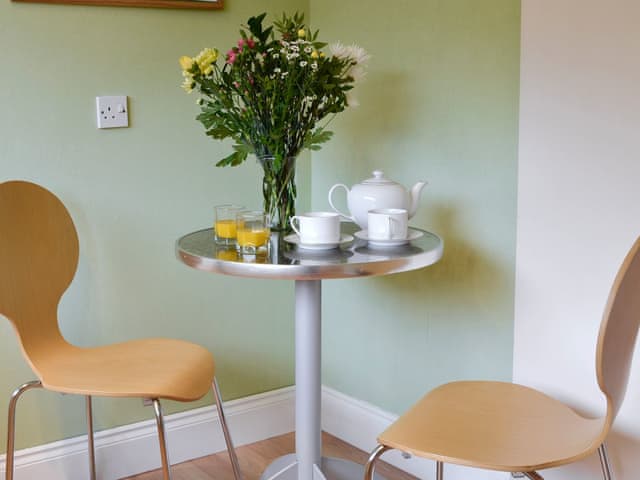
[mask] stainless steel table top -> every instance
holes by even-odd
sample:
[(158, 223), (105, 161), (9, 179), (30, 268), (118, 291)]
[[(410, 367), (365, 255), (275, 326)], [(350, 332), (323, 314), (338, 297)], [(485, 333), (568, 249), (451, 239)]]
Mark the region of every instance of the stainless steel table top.
[[(205, 271), (243, 277), (298, 280), (309, 280), (347, 278), (366, 276), (382, 275), (419, 269), (435, 263), (441, 258), (443, 251), (443, 241), (435, 234), (422, 230), (423, 236), (406, 245), (394, 247), (374, 248), (368, 245), (366, 241), (357, 238), (351, 243), (329, 250), (316, 251), (302, 249), (285, 241), (276, 234), (272, 234), (269, 253), (255, 256), (239, 256), (233, 247), (222, 247), (215, 244), (213, 228), (209, 228), (189, 233), (176, 241), (176, 254), (179, 260), (191, 267)], [(342, 232), (351, 235), (358, 229), (354, 224), (342, 223)]]

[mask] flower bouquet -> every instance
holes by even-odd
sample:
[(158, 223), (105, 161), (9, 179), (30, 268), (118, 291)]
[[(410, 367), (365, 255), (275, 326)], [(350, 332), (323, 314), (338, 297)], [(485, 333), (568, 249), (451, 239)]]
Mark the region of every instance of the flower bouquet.
[(263, 24), (266, 14), (250, 18), (241, 31), (238, 43), (223, 56), (214, 48), (206, 48), (194, 57), (182, 56), (180, 60), (184, 78), (183, 88), (188, 92), (197, 91), (200, 95), (198, 102), (202, 111), (197, 118), (205, 127), (207, 135), (217, 140), (229, 138), (233, 140), (233, 152), (217, 162), (216, 166), (238, 166), (251, 154), (255, 155), (264, 171), (263, 184), (264, 210), (270, 214), (273, 230), (288, 231), (288, 218), (295, 214), (295, 158), (305, 149), (316, 150), (333, 135), (326, 127), (333, 117), (347, 107), (357, 104), (351, 93), (354, 85), (365, 73), (364, 66), (369, 57), (361, 47), (337, 44), (330, 46), (328, 55), (323, 50), (328, 45), (317, 40), (318, 32), (312, 32), (305, 26), (303, 15), (283, 16), (266, 29)]

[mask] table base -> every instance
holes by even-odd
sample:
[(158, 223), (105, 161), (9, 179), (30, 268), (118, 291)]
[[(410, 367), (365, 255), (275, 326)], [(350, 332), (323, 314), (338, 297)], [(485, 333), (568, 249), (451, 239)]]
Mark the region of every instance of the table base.
[[(321, 464), (321, 468), (314, 464), (313, 479), (308, 480), (359, 480), (363, 478), (364, 474), (364, 466), (348, 460), (330, 457), (322, 457)], [(261, 475), (260, 480), (298, 480), (297, 461), (295, 454), (289, 454), (278, 458), (271, 463)], [(387, 480), (375, 472), (373, 480)]]

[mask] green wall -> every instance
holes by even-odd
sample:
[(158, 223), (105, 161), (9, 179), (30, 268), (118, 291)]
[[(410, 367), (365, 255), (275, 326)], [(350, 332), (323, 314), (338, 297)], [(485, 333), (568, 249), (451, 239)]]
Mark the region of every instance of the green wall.
[[(224, 398), (233, 399), (293, 383), (293, 285), (289, 282), (263, 282), (196, 272), (174, 260), (173, 243), (181, 234), (211, 223), (213, 204), (230, 201), (259, 206), (259, 169), (252, 160), (237, 169), (215, 169), (213, 164), (229, 147), (208, 140), (195, 120), (195, 98), (182, 94), (177, 58), (208, 45), (225, 48), (236, 40), (238, 25), (257, 12), (308, 11), (323, 39), (358, 43), (373, 53), (370, 74), (358, 92), (362, 107), (344, 113), (334, 122), (335, 138), (318, 153), (302, 158), (299, 175), (300, 209), (327, 209), (326, 192), (334, 182), (356, 183), (378, 167), (405, 185), (422, 178), (430, 181), (413, 224), (440, 233), (446, 241), (446, 255), (438, 265), (416, 272), (374, 279), (324, 282), (324, 382), (336, 389), (399, 413), (431, 386), (461, 377), (510, 379), (512, 344), (519, 28), (519, 2), (510, 0), (403, 0), (395, 3), (366, 1), (228, 0), (223, 11), (214, 12), (0, 3), (0, 180), (23, 178), (43, 184), (58, 194), (69, 208), (79, 231), (82, 252), (78, 274), (61, 307), (61, 327), (70, 341), (86, 346), (154, 335), (169, 336), (198, 341), (215, 352)], [(84, 432), (83, 399), (30, 391), (19, 406), (19, 449)], [(21, 357), (7, 321), (0, 323), (0, 413), (5, 411), (12, 388), (33, 377)], [(129, 94), (131, 128), (108, 131), (95, 129), (95, 95)], [(101, 429), (152, 417), (139, 400), (100, 400), (96, 404), (96, 428)], [(200, 405), (169, 403), (168, 412)], [(5, 423), (0, 421), (0, 447), (4, 449)]]
[[(78, 274), (60, 309), (62, 329), (69, 340), (80, 345), (95, 345), (147, 336), (168, 336), (196, 341), (211, 349), (217, 358), (219, 381), (225, 398), (232, 399), (292, 384), (293, 380), (293, 285), (288, 282), (265, 282), (212, 275), (188, 268), (174, 259), (174, 242), (180, 235), (212, 224), (213, 204), (231, 201), (258, 207), (260, 174), (255, 160), (235, 169), (218, 169), (213, 165), (230, 147), (207, 139), (196, 120), (196, 96), (187, 96), (179, 87), (182, 80), (177, 60), (181, 54), (195, 54), (204, 46), (228, 47), (237, 41), (239, 25), (254, 13), (266, 10), (278, 15), (283, 11), (306, 10), (299, 0), (230, 1), (223, 11), (198, 11), (69, 6), (0, 2), (0, 181), (21, 178), (41, 183), (56, 193), (67, 205), (79, 230), (81, 255)], [(83, 399), (46, 392), (29, 392), (19, 406), (17, 447), (21, 448), (84, 432)], [(8, 322), (0, 321), (0, 412), (5, 412), (11, 390), (33, 376), (20, 355)], [(95, 403), (97, 430), (153, 417), (152, 411), (137, 400), (99, 400)], [(96, 130), (95, 95), (125, 94), (130, 96), (131, 129)], [(309, 158), (302, 159), (301, 191), (309, 191)], [(0, 448), (4, 448), (6, 423), (0, 419)], [(167, 404), (168, 412), (200, 405)]]
[(427, 180), (418, 212), (409, 224), (437, 232), (445, 241), (444, 260), (428, 269), (380, 278), (324, 282), (324, 320), (323, 367), (324, 383), (354, 397), (399, 414), (435, 385), (461, 378), (486, 378), (506, 380), (511, 379), (515, 256), (520, 2), (512, 0), (400, 0), (396, 2), (375, 2), (360, 0), (325, 0), (312, 3), (311, 18), (326, 38), (358, 43), (371, 53), (370, 72), (358, 92), (361, 107), (338, 117), (333, 125), (337, 135), (321, 152), (313, 154), (312, 203), (315, 209), (329, 209), (326, 194), (333, 183), (341, 182), (351, 185), (371, 176), (371, 171), (379, 167), (392, 179), (409, 186), (420, 180)]

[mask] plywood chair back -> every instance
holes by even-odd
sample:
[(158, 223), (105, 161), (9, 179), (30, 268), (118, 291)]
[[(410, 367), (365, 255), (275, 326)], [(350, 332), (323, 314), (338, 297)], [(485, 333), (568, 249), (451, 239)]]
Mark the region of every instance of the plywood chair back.
[(57, 320), (57, 308), (63, 294), (71, 283), (77, 268), (79, 247), (77, 234), (72, 220), (67, 210), (57, 197), (40, 186), (25, 181), (11, 181), (0, 184), (0, 314), (9, 319), (15, 329), (28, 362), (37, 374), (39, 360), (61, 348), (69, 347), (60, 333)]
[(614, 281), (605, 310), (599, 333), (596, 362), (597, 377), (600, 388), (607, 398), (607, 422), (609, 426), (618, 412), (625, 396), (636, 339), (640, 323), (640, 238), (638, 238), (626, 257)]

